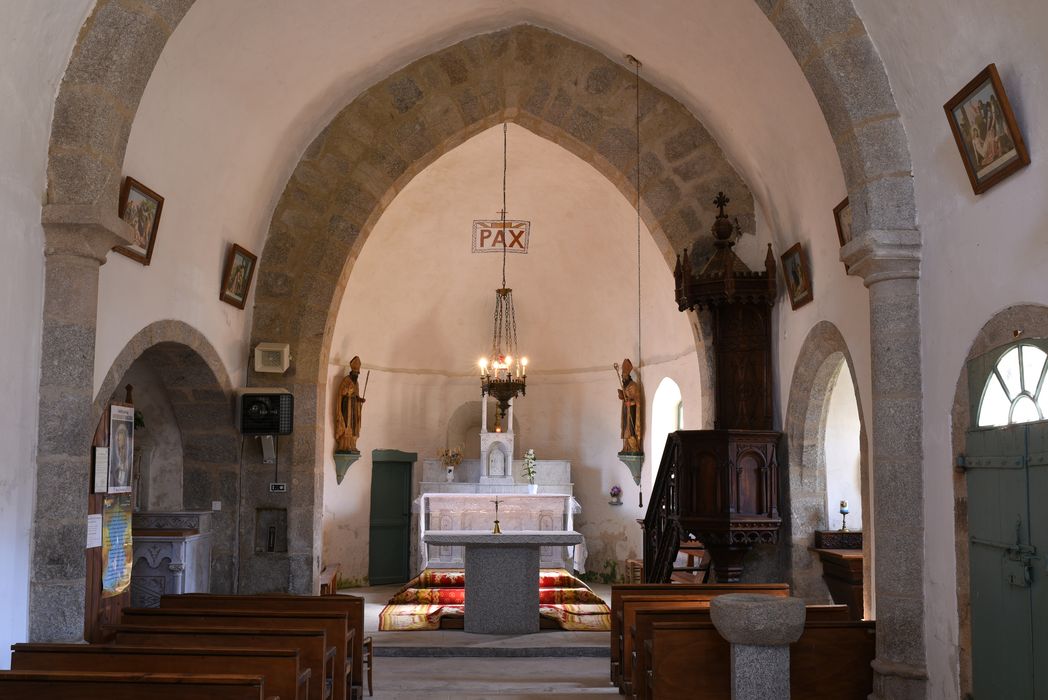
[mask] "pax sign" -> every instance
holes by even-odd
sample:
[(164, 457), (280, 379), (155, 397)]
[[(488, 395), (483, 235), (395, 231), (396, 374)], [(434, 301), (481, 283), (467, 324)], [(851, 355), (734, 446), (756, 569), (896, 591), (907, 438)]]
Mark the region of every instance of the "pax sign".
[(530, 230), (530, 222), (526, 221), (506, 219), (506, 221), (498, 220), (474, 220), (472, 232), (472, 253), (501, 252), (505, 249), (506, 253), (527, 253)]

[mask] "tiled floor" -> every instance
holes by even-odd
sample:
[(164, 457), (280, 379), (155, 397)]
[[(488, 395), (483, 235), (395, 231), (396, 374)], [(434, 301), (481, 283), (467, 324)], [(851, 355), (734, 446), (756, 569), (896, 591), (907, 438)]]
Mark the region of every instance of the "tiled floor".
[[(609, 657), (575, 657), (567, 655), (607, 650), (610, 635), (605, 632), (579, 632), (545, 631), (532, 635), (495, 636), (470, 634), (460, 631), (379, 632), (378, 613), (400, 586), (388, 585), (342, 591), (365, 597), (365, 631), (374, 638), (376, 653), (374, 672), (375, 700), (482, 700), (493, 697), (502, 700), (537, 698), (556, 700), (619, 695), (608, 679)], [(392, 657), (381, 654), (383, 646), (393, 652), (423, 653), (427, 649), (439, 654), (472, 653), (514, 653), (521, 649), (537, 650), (541, 653), (566, 655), (534, 658), (508, 657)], [(593, 585), (594, 591), (607, 601), (610, 597), (610, 586)]]

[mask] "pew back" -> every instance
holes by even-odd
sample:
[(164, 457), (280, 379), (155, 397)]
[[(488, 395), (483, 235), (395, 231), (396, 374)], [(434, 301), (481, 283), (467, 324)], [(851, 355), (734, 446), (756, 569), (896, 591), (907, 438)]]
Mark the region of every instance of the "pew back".
[[(862, 700), (872, 693), (873, 679), (871, 663), (875, 654), (875, 623), (871, 621), (808, 621), (800, 639), (790, 646), (790, 676), (791, 696), (808, 700)], [(700, 697), (706, 700), (730, 700), (730, 644), (721, 637), (711, 622), (658, 622), (653, 624), (651, 638), (646, 645), (648, 672), (648, 697), (652, 700), (674, 699), (681, 697)]]
[(354, 686), (361, 687), (363, 675), (364, 601), (360, 596), (343, 594), (314, 596), (274, 595), (230, 595), (195, 593), (180, 595), (165, 595), (161, 597), (160, 606), (166, 608), (249, 610), (273, 610), (331, 612), (346, 612), (349, 628), (355, 630), (352, 645), (352, 681)]
[(261, 629), (320, 629), (325, 632), (328, 644), (334, 648), (332, 675), (334, 679), (333, 700), (347, 700), (347, 655), (350, 647), (347, 638), (347, 615), (343, 612), (228, 610), (212, 610), (157, 608), (124, 608), (122, 616), (123, 624), (204, 628), (223, 627), (251, 627)]
[(310, 669), (299, 670), (299, 651), (290, 649), (173, 649), (169, 648), (102, 645), (63, 644), (16, 644), (12, 646), (11, 670), (29, 671), (134, 672), (150, 673), (235, 674), (264, 677), (266, 691), (287, 700), (307, 697)]
[(139, 700), (146, 698), (152, 700), (264, 700), (264, 680), (258, 676), (121, 673), (92, 673), (57, 671), (0, 671), (0, 696), (8, 700)]
[(327, 697), (324, 691), (326, 679), (334, 676), (325, 633), (318, 629), (259, 629), (247, 627), (206, 628), (190, 627), (172, 627), (149, 625), (121, 625), (108, 626), (114, 635), (116, 645), (123, 645), (192, 649), (220, 648), (289, 649), (299, 651), (301, 667), (310, 668), (309, 685), (309, 697), (323, 700)]

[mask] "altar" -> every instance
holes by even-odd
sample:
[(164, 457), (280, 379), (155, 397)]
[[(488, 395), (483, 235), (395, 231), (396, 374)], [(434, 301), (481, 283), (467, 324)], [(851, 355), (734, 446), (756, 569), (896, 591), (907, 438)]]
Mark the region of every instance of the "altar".
[(561, 549), (565, 545), (577, 545), (583, 541), (582, 535), (573, 531), (521, 531), (500, 533), (454, 530), (428, 533), (424, 537), (425, 545), (460, 547), (465, 549), (465, 615), (464, 628), (466, 632), (485, 634), (516, 634), (537, 633), (540, 629), (539, 606), (539, 549)]

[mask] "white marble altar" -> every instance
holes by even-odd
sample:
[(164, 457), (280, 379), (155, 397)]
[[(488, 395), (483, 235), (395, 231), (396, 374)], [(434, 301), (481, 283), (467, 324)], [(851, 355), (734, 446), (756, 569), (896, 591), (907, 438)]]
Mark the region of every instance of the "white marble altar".
[[(530, 530), (497, 534), (465, 530), (450, 530), (441, 532), (430, 532), (424, 536), (424, 544), (437, 547), (463, 547), (465, 551), (465, 585), (464, 630), (469, 633), (492, 634), (522, 634), (539, 632), (539, 575), (540, 549), (563, 549), (565, 545), (576, 545), (584, 541), (582, 535), (571, 530), (543, 531)], [(502, 518), (502, 508), (500, 504), (500, 522)]]
[[(502, 531), (507, 534), (525, 531), (571, 531), (574, 526), (574, 515), (581, 511), (578, 502), (568, 494), (423, 493), (416, 502), (419, 520), (419, 548), (422, 568), (459, 568), (464, 566), (465, 556), (461, 546), (427, 544), (427, 536), (434, 533), (464, 531), (482, 534), (491, 532), (495, 515), (494, 498), (499, 498), (499, 518)], [(585, 547), (569, 547), (546, 546), (540, 551), (542, 567), (584, 570)]]

